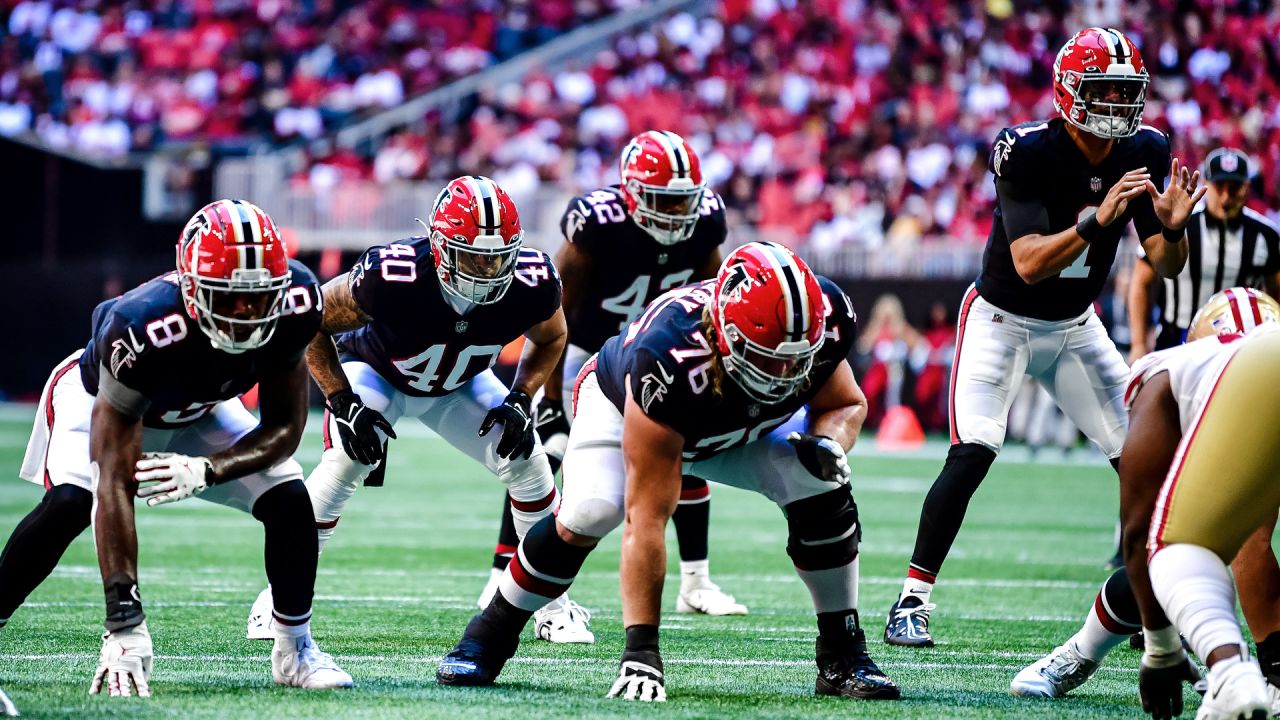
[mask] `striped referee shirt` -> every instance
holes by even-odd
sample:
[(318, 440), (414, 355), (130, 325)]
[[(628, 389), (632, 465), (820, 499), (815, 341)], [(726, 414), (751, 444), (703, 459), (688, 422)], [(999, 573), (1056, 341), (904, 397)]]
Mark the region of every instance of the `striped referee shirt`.
[[(1264, 216), (1246, 207), (1236, 219), (1224, 222), (1209, 215), (1203, 207), (1193, 213), (1186, 228), (1189, 250), (1187, 264), (1176, 278), (1163, 278), (1163, 301), (1159, 303), (1162, 333), (1177, 331), (1185, 333), (1194, 314), (1209, 297), (1226, 287), (1245, 286), (1261, 288), (1265, 277), (1280, 271), (1280, 230)], [(1138, 249), (1139, 257), (1146, 261), (1140, 243)]]

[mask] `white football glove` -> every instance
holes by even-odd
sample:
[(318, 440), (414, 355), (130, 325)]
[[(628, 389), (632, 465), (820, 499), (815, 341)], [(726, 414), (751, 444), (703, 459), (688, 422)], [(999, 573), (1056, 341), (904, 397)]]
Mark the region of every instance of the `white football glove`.
[(150, 697), (149, 676), (151, 671), (153, 653), (150, 635), (145, 622), (139, 625), (115, 632), (104, 632), (103, 645), (100, 655), (100, 661), (89, 690), (90, 695), (100, 693), (105, 678), (111, 697), (129, 697), (135, 687), (139, 697)]
[(666, 702), (666, 696), (663, 677), (663, 672), (647, 664), (635, 661), (623, 661), (620, 667), (619, 676), (607, 694), (607, 698), (621, 698), (625, 700), (639, 700), (645, 702)]
[(798, 458), (808, 472), (819, 479), (843, 484), (849, 481), (851, 473), (844, 448), (834, 440), (827, 437), (791, 432), (786, 437), (787, 442), (794, 446)]
[(147, 499), (147, 505), (153, 506), (180, 501), (203, 492), (208, 486), (206, 478), (211, 469), (209, 459), (164, 452), (148, 452), (137, 462), (135, 477), (139, 484), (136, 496)]

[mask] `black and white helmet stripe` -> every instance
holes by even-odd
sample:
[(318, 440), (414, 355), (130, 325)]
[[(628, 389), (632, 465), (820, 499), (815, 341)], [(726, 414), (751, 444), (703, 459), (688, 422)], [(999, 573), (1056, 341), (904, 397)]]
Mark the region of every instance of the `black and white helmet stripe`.
[(230, 217), (234, 244), (237, 248), (239, 267), (246, 270), (259, 269), (265, 267), (263, 231), (260, 218), (266, 214), (255, 206), (242, 200), (227, 200), (219, 201)]
[(787, 320), (786, 331), (789, 341), (803, 341), (809, 331), (808, 322), (810, 315), (809, 299), (805, 291), (803, 273), (794, 255), (782, 246), (771, 242), (761, 242), (760, 246), (764, 255), (777, 275), (783, 282), (784, 316)]
[(501, 204), (498, 199), (495, 181), (483, 176), (468, 176), (465, 180), (477, 199), (476, 205), (478, 214), (477, 225), (482, 228), (489, 229), (501, 228), (503, 219)]
[(653, 134), (661, 141), (668, 155), (674, 175), (678, 178), (689, 178), (691, 171), (691, 164), (685, 142), (682, 137), (672, 131), (658, 131)]
[(1111, 62), (1117, 64), (1132, 64), (1132, 54), (1128, 42), (1122, 33), (1112, 28), (1099, 28), (1099, 34), (1107, 44)]

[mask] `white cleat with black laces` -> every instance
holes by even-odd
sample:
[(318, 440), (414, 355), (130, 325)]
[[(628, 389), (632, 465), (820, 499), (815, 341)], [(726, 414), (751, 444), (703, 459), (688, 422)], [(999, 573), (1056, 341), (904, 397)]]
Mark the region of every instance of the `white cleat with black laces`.
[(934, 647), (934, 642), (928, 630), (930, 613), (936, 608), (935, 604), (922, 602), (919, 598), (909, 595), (896, 601), (890, 609), (885, 629), (884, 639), (886, 644), (907, 647)]
[(1270, 713), (1271, 697), (1267, 683), (1257, 663), (1251, 657), (1232, 662), (1223, 661), (1210, 668), (1208, 675), (1208, 687), (1196, 716), (1196, 720), (1265, 720)]
[(595, 639), (589, 625), (590, 613), (576, 602), (568, 598), (567, 594), (559, 597), (534, 613), (535, 635), (539, 639), (558, 644), (593, 644)]
[(352, 677), (338, 666), (331, 655), (320, 650), (308, 633), (307, 635), (291, 638), (277, 635), (271, 657), (273, 677), (277, 684), (307, 689), (326, 689), (349, 688), (353, 685)]
[(1099, 667), (1099, 663), (1082, 657), (1069, 643), (1058, 647), (1049, 654), (1020, 671), (1011, 682), (1010, 693), (1015, 696), (1049, 698), (1057, 698), (1062, 696), (1084, 684)]

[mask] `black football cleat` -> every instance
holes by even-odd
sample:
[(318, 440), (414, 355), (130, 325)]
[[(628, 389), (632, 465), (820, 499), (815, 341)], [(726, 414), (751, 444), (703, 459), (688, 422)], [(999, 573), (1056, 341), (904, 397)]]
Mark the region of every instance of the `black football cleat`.
[(816, 659), (818, 670), (815, 691), (817, 695), (836, 696), (859, 699), (878, 700), (897, 700), (901, 695), (899, 687), (881, 671), (868, 654), (864, 631), (859, 629), (837, 645), (819, 637), (816, 644)]
[(518, 645), (518, 636), (509, 640), (498, 639), (489, 629), (482, 614), (474, 617), (455, 648), (443, 658), (438, 667), (436, 677), (438, 684), (460, 686), (485, 686), (492, 685), (508, 660), (513, 656)]
[(919, 598), (909, 596), (897, 600), (890, 609), (884, 632), (884, 640), (886, 644), (905, 647), (933, 647), (935, 643), (929, 632), (929, 615), (936, 606), (931, 603), (923, 603)]

